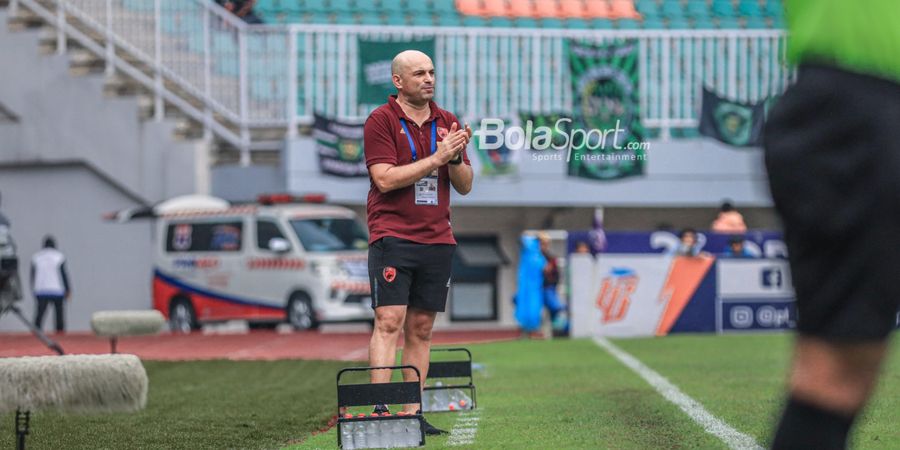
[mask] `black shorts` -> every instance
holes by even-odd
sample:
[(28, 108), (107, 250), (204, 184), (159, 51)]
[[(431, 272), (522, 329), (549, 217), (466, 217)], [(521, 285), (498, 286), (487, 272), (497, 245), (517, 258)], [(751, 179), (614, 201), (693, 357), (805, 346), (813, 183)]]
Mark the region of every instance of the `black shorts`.
[(900, 84), (885, 80), (828, 67), (801, 66), (796, 84), (789, 89), (771, 112), (765, 132), (765, 160), (775, 206), (783, 221), (798, 309), (799, 333), (839, 342), (883, 341), (897, 325), (897, 312), (900, 305), (900, 148)]
[(452, 258), (456, 246), (447, 244), (422, 244), (394, 237), (385, 237), (371, 244), (369, 248), (368, 265), (373, 308), (388, 305), (402, 305), (435, 312), (441, 312), (445, 310), (450, 283)]

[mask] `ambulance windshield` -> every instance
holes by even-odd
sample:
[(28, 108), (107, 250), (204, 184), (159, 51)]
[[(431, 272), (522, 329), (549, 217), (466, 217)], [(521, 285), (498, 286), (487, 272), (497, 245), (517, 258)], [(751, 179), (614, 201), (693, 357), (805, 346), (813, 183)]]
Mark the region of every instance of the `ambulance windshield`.
[(368, 249), (368, 233), (356, 220), (349, 218), (317, 218), (315, 219), (301, 219), (289, 221), (306, 251), (315, 252), (324, 252), (362, 250)]

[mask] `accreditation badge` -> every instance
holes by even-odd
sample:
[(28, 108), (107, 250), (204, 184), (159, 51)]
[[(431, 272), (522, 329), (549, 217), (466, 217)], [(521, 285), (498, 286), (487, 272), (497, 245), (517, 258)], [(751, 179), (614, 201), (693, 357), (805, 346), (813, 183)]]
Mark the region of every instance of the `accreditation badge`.
[(430, 174), (415, 183), (415, 205), (438, 206), (438, 171), (436, 170)]

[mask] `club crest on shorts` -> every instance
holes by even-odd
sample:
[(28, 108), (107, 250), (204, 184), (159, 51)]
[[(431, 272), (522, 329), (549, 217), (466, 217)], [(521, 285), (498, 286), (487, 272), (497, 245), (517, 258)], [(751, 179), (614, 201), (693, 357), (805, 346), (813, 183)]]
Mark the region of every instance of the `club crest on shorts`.
[(388, 266), (383, 269), (383, 278), (389, 283), (393, 282), (396, 277), (396, 270), (394, 267)]

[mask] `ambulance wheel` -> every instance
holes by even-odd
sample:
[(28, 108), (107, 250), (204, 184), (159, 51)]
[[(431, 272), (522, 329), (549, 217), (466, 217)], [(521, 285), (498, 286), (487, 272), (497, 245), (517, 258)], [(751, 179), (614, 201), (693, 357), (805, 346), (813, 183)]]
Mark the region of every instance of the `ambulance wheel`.
[(291, 297), (288, 303), (286, 314), (288, 323), (296, 330), (306, 330), (318, 328), (318, 322), (316, 321), (311, 299), (305, 293), (294, 293)]
[(195, 311), (189, 299), (182, 297), (178, 297), (173, 299), (170, 305), (169, 318), (170, 329), (174, 332), (179, 333), (188, 333), (199, 328), (196, 317)]

